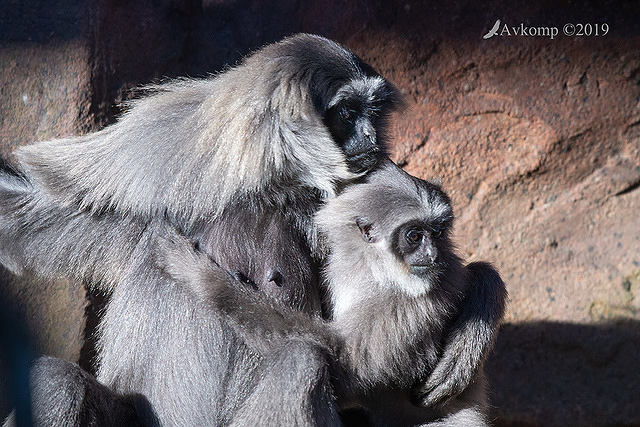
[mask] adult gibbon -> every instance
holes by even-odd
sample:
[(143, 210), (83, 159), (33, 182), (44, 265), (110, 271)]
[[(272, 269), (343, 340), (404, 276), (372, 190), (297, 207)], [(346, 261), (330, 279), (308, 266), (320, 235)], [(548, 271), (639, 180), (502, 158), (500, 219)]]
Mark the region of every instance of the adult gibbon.
[[(17, 149), (12, 164), (0, 167), (0, 262), (17, 274), (26, 271), (44, 277), (72, 277), (111, 294), (99, 329), (98, 350), (98, 380), (135, 407), (137, 415), (146, 423), (164, 425), (225, 425), (257, 387), (265, 386), (253, 375), (259, 362), (227, 321), (194, 303), (191, 294), (177, 285), (157, 266), (154, 256), (156, 242), (169, 230), (178, 230), (241, 283), (254, 287), (276, 304), (316, 315), (322, 310), (319, 272), (325, 255), (318, 243), (314, 216), (321, 203), (373, 169), (385, 158), (385, 121), (401, 100), (394, 87), (342, 46), (319, 36), (299, 34), (258, 50), (234, 68), (206, 79), (177, 81), (147, 88), (148, 95), (132, 103), (118, 122), (92, 134), (37, 143)], [(37, 379), (45, 378), (52, 393), (46, 403), (34, 402), (35, 412), (78, 411), (79, 402), (70, 397), (92, 389), (91, 383), (69, 363), (67, 372), (49, 361), (40, 360)], [(444, 397), (459, 393), (445, 375), (436, 380)], [(56, 397), (55, 390), (72, 390)], [(77, 379), (77, 393), (73, 393), (73, 378)], [(477, 369), (466, 364), (459, 369)]]
[[(318, 269), (324, 256), (318, 248), (313, 216), (321, 202), (345, 185), (373, 169), (385, 154), (384, 126), (390, 112), (401, 102), (396, 89), (348, 50), (320, 36), (299, 34), (258, 50), (234, 68), (206, 79), (177, 81), (147, 88), (149, 95), (131, 103), (127, 112), (114, 124), (93, 134), (38, 143), (16, 149), (13, 162), (0, 170), (0, 262), (17, 274), (26, 271), (45, 277), (65, 276), (80, 279), (111, 294), (98, 332), (98, 380), (122, 396), (145, 396), (135, 407), (145, 420), (156, 419), (159, 424), (222, 425), (253, 386), (254, 356), (238, 342), (235, 332), (219, 319), (202, 313), (183, 290), (174, 288), (151, 259), (153, 241), (169, 227), (185, 234), (234, 276), (258, 288), (273, 301), (303, 312), (318, 313), (321, 309)], [(69, 378), (52, 369), (51, 390)], [(61, 398), (60, 407), (76, 405)]]

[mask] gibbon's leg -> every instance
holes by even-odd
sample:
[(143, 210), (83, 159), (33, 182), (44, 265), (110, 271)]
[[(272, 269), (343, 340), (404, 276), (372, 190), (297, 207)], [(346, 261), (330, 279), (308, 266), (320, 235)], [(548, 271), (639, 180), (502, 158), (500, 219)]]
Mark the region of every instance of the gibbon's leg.
[[(33, 425), (39, 427), (75, 427), (98, 426), (103, 427), (134, 426), (144, 426), (136, 414), (136, 405), (144, 405), (145, 399), (140, 396), (132, 397), (126, 397), (119, 395), (97, 381), (78, 366), (69, 362), (51, 357), (40, 357), (34, 364), (31, 370), (31, 389)], [(5, 422), (4, 427), (20, 427), (12, 415)]]
[(326, 354), (312, 343), (293, 340), (276, 349), (263, 361), (260, 381), (248, 399), (233, 418), (231, 425), (235, 427), (256, 426), (340, 426), (341, 424), (332, 392)]

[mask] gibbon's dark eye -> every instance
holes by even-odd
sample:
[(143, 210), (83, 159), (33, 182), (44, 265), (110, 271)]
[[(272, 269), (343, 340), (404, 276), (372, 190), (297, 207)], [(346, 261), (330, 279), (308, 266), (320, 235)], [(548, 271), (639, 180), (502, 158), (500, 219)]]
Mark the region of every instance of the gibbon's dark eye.
[(447, 223), (434, 223), (436, 224), (431, 224), (429, 227), (431, 236), (435, 239), (439, 239), (444, 236), (445, 233), (447, 229)]
[(353, 121), (357, 119), (353, 110), (344, 105), (337, 105), (327, 111), (324, 119), (325, 123), (337, 145), (345, 149), (347, 145), (352, 137), (354, 130), (354, 125)]
[(422, 232), (416, 229), (410, 229), (410, 230), (406, 232), (405, 237), (408, 243), (412, 244), (416, 244), (420, 243), (423, 237), (423, 236)]
[(352, 110), (344, 106), (340, 108), (339, 113), (340, 119), (345, 122), (349, 122), (350, 123), (355, 117), (355, 111)]
[(437, 227), (433, 227), (432, 230), (431, 234), (433, 238), (438, 239), (442, 237), (443, 232), (442, 228)]

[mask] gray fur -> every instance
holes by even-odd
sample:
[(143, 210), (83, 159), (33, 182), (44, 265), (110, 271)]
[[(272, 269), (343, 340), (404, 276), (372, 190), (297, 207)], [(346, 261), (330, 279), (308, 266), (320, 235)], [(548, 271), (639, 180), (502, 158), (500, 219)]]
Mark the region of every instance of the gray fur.
[(300, 186), (319, 190), (323, 197), (334, 194), (336, 184), (355, 178), (346, 159), (323, 123), (323, 114), (335, 100), (338, 90), (353, 80), (366, 80), (367, 96), (381, 98), (382, 102), (393, 101), (396, 95), (389, 83), (365, 70), (354, 55), (327, 39), (309, 35), (297, 35), (265, 48), (248, 57), (238, 66), (211, 78), (200, 80), (182, 80), (148, 88), (151, 95), (134, 102), (117, 123), (93, 134), (44, 142), (19, 148), (15, 153), (23, 170), (35, 183), (67, 204), (97, 212), (112, 209), (122, 213), (146, 217), (164, 214), (182, 219), (188, 224), (203, 218), (214, 218), (235, 200), (267, 194), (276, 196), (279, 192)]
[[(385, 154), (384, 117), (399, 103), (396, 90), (353, 54), (323, 37), (299, 34), (257, 51), (236, 67), (206, 79), (176, 81), (148, 88), (148, 96), (134, 102), (117, 123), (90, 135), (41, 142), (16, 150), (14, 167), (0, 166), (0, 262), (18, 274), (28, 271), (42, 277), (67, 277), (82, 280), (111, 295), (100, 327), (98, 380), (119, 396), (144, 395), (150, 404), (138, 415), (151, 425), (226, 425), (251, 397), (253, 390), (260, 387), (261, 362), (224, 319), (211, 315), (158, 268), (153, 257), (158, 239), (175, 230), (184, 234), (223, 268), (258, 289), (274, 303), (309, 313), (320, 313), (319, 266), (324, 255), (318, 246), (313, 216), (323, 200), (334, 195), (343, 186), (373, 169)], [(339, 141), (326, 117), (341, 106), (346, 97), (353, 97), (363, 109), (357, 113), (363, 126)], [(324, 388), (318, 377), (304, 383), (313, 390)], [(79, 391), (89, 383), (78, 382)]]
[(127, 270), (139, 261), (133, 257), (137, 247), (140, 252), (141, 239), (149, 222), (133, 216), (122, 216), (112, 212), (106, 212), (100, 215), (90, 214), (73, 206), (61, 206), (58, 200), (44, 193), (24, 176), (5, 173), (0, 170), (0, 225), (0, 262), (16, 274), (31, 272), (46, 278), (66, 276), (110, 289), (125, 275)]
[[(142, 407), (146, 404), (143, 396), (127, 398), (118, 395), (105, 386), (99, 383), (78, 366), (62, 360), (49, 357), (43, 357), (38, 359), (31, 370), (31, 394), (34, 404), (38, 409), (34, 414), (33, 424), (27, 425), (42, 426), (61, 426), (112, 427), (129, 426), (134, 427), (145, 425), (137, 418), (135, 406)], [(20, 427), (26, 425), (17, 421), (13, 412), (4, 423), (3, 427)]]
[[(399, 224), (410, 221), (420, 214), (424, 217), (453, 217), (448, 197), (435, 185), (410, 176), (389, 161), (367, 177), (366, 183), (349, 187), (339, 197), (329, 201), (317, 216), (317, 222), (326, 235), (332, 251), (326, 269), (334, 311), (334, 320), (342, 330), (348, 331), (355, 354), (362, 354), (360, 361), (354, 363), (355, 369), (384, 372), (387, 363), (383, 354), (375, 355), (376, 342), (365, 344), (365, 338), (376, 339), (392, 330), (397, 331), (398, 341), (406, 343), (413, 337), (425, 335), (443, 327), (443, 322), (450, 318), (453, 304), (459, 314), (443, 336), (431, 339), (437, 354), (426, 352), (425, 359), (416, 362), (430, 364), (437, 358), (437, 363), (427, 370), (414, 367), (420, 372), (431, 371), (430, 375), (422, 379), (413, 392), (413, 401), (423, 406), (442, 405), (461, 393), (474, 380), (494, 343), (504, 311), (506, 299), (505, 286), (496, 270), (487, 263), (475, 262), (463, 267), (448, 239), (442, 239), (438, 244), (442, 263), (447, 270), (428, 280), (407, 273), (387, 248), (389, 242), (383, 238), (370, 245), (357, 238), (359, 231), (353, 226), (356, 217), (367, 217), (381, 230), (392, 230)], [(379, 316), (380, 306), (396, 315)], [(390, 324), (400, 319), (415, 319), (409, 323)], [(377, 300), (384, 292), (389, 295), (384, 304)], [(407, 372), (406, 365), (397, 364), (400, 371)], [(414, 320), (425, 319), (425, 324)]]
[[(290, 356), (291, 347), (325, 355), (341, 409), (364, 407), (375, 425), (486, 425), (484, 414), (486, 403), (482, 365), (497, 333), (498, 325), (503, 316), (506, 292), (499, 275), (488, 264), (474, 263), (464, 267), (452, 248), (448, 236), (453, 216), (448, 197), (435, 185), (410, 176), (388, 162), (368, 175), (364, 183), (350, 186), (341, 195), (328, 201), (318, 213), (317, 220), (331, 251), (325, 273), (333, 309), (331, 322), (290, 310), (269, 300), (248, 287), (242, 287), (212, 260), (192, 247), (187, 239), (178, 237), (160, 244), (158, 260), (171, 277), (216, 313), (223, 312), (245, 343), (265, 360)], [(415, 275), (394, 249), (393, 232), (413, 222), (423, 224), (444, 224), (437, 237), (427, 237), (437, 247), (437, 257), (427, 270)], [(291, 401), (290, 389), (281, 385), (264, 391), (256, 400)], [(312, 368), (318, 359), (306, 356), (291, 359), (291, 366), (270, 366), (269, 371), (286, 375), (287, 369), (311, 362)], [(359, 220), (366, 217), (369, 225), (367, 239), (363, 238)], [(445, 376), (433, 391), (432, 383), (444, 370)], [(327, 425), (298, 420), (290, 425)], [(438, 393), (447, 388), (446, 400)], [(294, 406), (283, 410), (292, 412), (298, 409)]]
[[(366, 172), (385, 151), (384, 118), (399, 102), (395, 89), (352, 54), (330, 40), (302, 33), (258, 51), (238, 66), (211, 78), (200, 80), (183, 80), (148, 88), (150, 95), (132, 103), (127, 113), (115, 124), (90, 135), (42, 142), (16, 149), (17, 171), (0, 170), (0, 262), (18, 274), (28, 269), (41, 276), (72, 276), (111, 292), (129, 266), (139, 261), (130, 257), (142, 240), (139, 236), (154, 219), (161, 218), (181, 229), (228, 270), (237, 271), (278, 300), (302, 310), (319, 310), (316, 263), (323, 255), (316, 250), (316, 232), (311, 219), (322, 199), (332, 196), (338, 187)], [(376, 118), (376, 138), (368, 141), (368, 162), (363, 163), (334, 141), (322, 115), (350, 95), (367, 105)], [(280, 284), (276, 288), (268, 279), (276, 269), (293, 283), (309, 283), (307, 289)], [(274, 245), (283, 251), (271, 251)]]

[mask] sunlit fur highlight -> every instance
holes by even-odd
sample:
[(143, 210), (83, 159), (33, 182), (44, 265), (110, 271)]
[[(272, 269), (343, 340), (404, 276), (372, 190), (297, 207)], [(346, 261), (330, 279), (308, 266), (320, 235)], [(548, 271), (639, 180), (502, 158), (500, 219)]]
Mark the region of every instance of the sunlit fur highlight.
[[(248, 415), (256, 411), (245, 405), (252, 390), (272, 386), (255, 373), (256, 358), (220, 317), (206, 312), (156, 266), (154, 256), (158, 239), (171, 232), (180, 232), (229, 272), (241, 273), (275, 304), (314, 314), (321, 310), (318, 267), (325, 255), (316, 248), (316, 230), (313, 217), (323, 200), (377, 166), (375, 161), (351, 171), (352, 162), (333, 139), (322, 117), (343, 87), (359, 80), (367, 81), (359, 95), (350, 87), (347, 93), (381, 101), (379, 114), (385, 115), (398, 103), (398, 91), (352, 53), (326, 38), (300, 33), (258, 50), (234, 67), (208, 78), (178, 80), (146, 88), (145, 96), (131, 103), (116, 123), (92, 134), (37, 143), (17, 149), (12, 166), (0, 165), (0, 262), (17, 274), (28, 272), (40, 277), (65, 277), (82, 281), (111, 296), (99, 329), (98, 356), (98, 379), (117, 395), (146, 396), (149, 404), (137, 410), (148, 424), (175, 425), (228, 425), (230, 413), (243, 404)], [(373, 159), (385, 156), (384, 129), (378, 128)], [(268, 281), (272, 270), (278, 270), (286, 281), (282, 287)], [(71, 396), (80, 396), (85, 383), (69, 384)], [(273, 425), (290, 425), (285, 413), (278, 423), (276, 412), (269, 418)], [(61, 404), (78, 409), (84, 404), (70, 398)], [(68, 378), (81, 378), (76, 367), (68, 366)], [(43, 412), (49, 408), (34, 405)]]
[[(216, 313), (223, 313), (245, 342), (263, 359), (279, 358), (288, 353), (289, 346), (304, 344), (310, 353), (326, 354), (324, 361), (329, 365), (340, 407), (344, 409), (361, 407), (367, 411), (374, 425), (485, 425), (486, 400), (482, 364), (493, 342), (504, 311), (505, 286), (493, 268), (483, 263), (473, 263), (465, 267), (452, 249), (447, 229), (437, 243), (440, 269), (437, 273), (417, 276), (411, 273), (393, 253), (389, 242), (390, 236), (400, 225), (417, 220), (446, 220), (450, 228), (452, 213), (449, 199), (437, 185), (410, 176), (391, 162), (385, 162), (362, 182), (350, 186), (335, 198), (328, 200), (316, 216), (320, 230), (330, 251), (325, 272), (326, 285), (331, 296), (332, 319), (328, 321), (294, 312), (273, 304), (249, 287), (238, 286), (234, 279), (179, 235), (159, 248), (159, 262), (181, 287), (185, 288)], [(284, 386), (260, 397), (268, 402), (274, 399), (288, 400), (291, 392)], [(364, 240), (356, 220), (366, 216), (372, 225), (372, 240)], [(295, 367), (313, 362), (304, 358), (295, 358)], [(432, 396), (432, 381), (437, 387)]]

